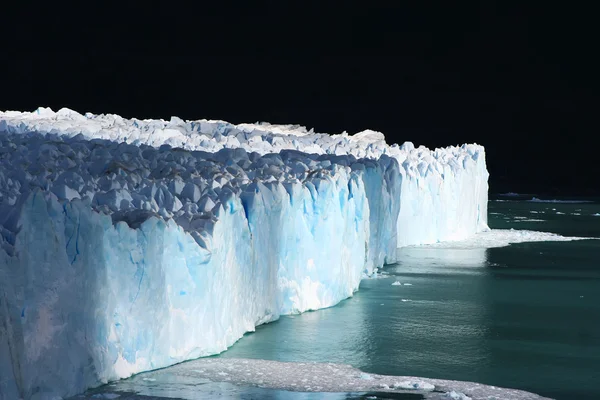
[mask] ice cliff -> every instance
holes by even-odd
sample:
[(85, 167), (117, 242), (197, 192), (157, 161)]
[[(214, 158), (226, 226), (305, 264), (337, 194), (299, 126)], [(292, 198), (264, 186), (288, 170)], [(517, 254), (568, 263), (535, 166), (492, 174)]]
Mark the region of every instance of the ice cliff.
[(0, 399), (41, 399), (73, 395), (99, 384), (140, 372), (223, 351), (255, 326), (288, 314), (332, 306), (357, 291), (361, 277), (394, 260), (396, 247), (464, 238), (487, 227), (487, 176), (484, 149), (476, 144), (431, 151), (423, 147), (387, 145), (381, 132), (366, 131), (350, 136), (317, 134), (300, 127), (262, 124), (233, 125), (222, 121), (130, 120), (114, 115), (82, 115), (65, 108), (55, 113), (42, 108), (30, 113), (0, 111)]

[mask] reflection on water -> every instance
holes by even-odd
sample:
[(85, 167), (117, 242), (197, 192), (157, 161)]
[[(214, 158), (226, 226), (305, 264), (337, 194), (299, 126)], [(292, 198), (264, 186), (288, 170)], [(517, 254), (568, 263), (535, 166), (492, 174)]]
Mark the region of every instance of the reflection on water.
[(470, 267), (479, 268), (485, 268), (487, 265), (487, 249), (483, 248), (458, 249), (448, 248), (416, 247), (406, 247), (397, 249), (398, 264), (406, 270), (414, 269), (418, 269), (422, 272), (432, 271), (439, 272), (438, 267), (451, 268), (451, 271), (462, 272), (467, 272), (461, 269)]
[(373, 328), (371, 319), (368, 313), (373, 311), (368, 308), (369, 302), (356, 297), (334, 307), (317, 311), (291, 316), (283, 316), (277, 321), (270, 324), (257, 327), (257, 332), (248, 334), (229, 350), (219, 356), (222, 357), (249, 358), (260, 358), (281, 361), (308, 361), (333, 362), (354, 365), (366, 365), (374, 349), (371, 332)]
[[(398, 263), (386, 268), (395, 280), (408, 283), (413, 286), (402, 286), (398, 295), (409, 302), (402, 302), (392, 310), (391, 324), (383, 325), (389, 333), (375, 332), (376, 336), (383, 336), (378, 353), (384, 358), (367, 366), (367, 370), (380, 373), (385, 371), (449, 379), (464, 379), (468, 371), (469, 380), (479, 381), (482, 376), (478, 373), (488, 362), (489, 353), (484, 339), (487, 331), (486, 319), (489, 312), (486, 298), (487, 274), (487, 250), (483, 248), (463, 249), (444, 249), (419, 247), (398, 249)], [(378, 289), (393, 299), (397, 293), (384, 286)], [(391, 357), (385, 357), (387, 351)]]

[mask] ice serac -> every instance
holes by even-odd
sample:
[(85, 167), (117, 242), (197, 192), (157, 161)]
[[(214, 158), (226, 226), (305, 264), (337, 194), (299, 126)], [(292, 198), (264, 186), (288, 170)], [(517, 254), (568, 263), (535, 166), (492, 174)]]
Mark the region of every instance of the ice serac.
[(132, 374), (223, 351), (256, 325), (277, 319), (281, 315), (332, 306), (356, 291), (363, 276), (394, 260), (397, 246), (465, 237), (486, 227), (487, 177), (483, 148), (474, 144), (432, 151), (409, 144), (388, 146), (381, 132), (366, 131), (353, 136), (316, 134), (300, 127), (259, 124), (232, 125), (221, 121), (128, 120), (112, 115), (81, 115), (70, 110), (37, 109), (34, 113), (0, 112), (0, 399), (41, 399), (78, 394), (88, 388)]
[(437, 149), (432, 152), (425, 148), (414, 149), (413, 143), (406, 143), (400, 147), (406, 151), (397, 156), (402, 166), (401, 208), (398, 220), (398, 247), (417, 244), (429, 244), (443, 241), (464, 239), (480, 231), (487, 230), (488, 173), (486, 168), (485, 155), (480, 146), (466, 145), (459, 148)]

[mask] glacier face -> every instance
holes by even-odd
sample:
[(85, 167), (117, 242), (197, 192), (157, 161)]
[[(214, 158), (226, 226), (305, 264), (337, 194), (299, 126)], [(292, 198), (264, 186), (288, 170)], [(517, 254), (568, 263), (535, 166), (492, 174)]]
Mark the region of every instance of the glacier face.
[(275, 320), (280, 315), (332, 306), (357, 291), (361, 277), (394, 260), (397, 246), (463, 238), (487, 228), (487, 175), (483, 148), (474, 144), (432, 151), (409, 144), (388, 146), (381, 134), (369, 131), (353, 135), (319, 135), (294, 126), (233, 125), (220, 121), (185, 121), (126, 120), (116, 116), (81, 115), (64, 109), (56, 113), (42, 108), (33, 113), (0, 112), (0, 398), (46, 398), (72, 395), (105, 382), (222, 351), (259, 324)]

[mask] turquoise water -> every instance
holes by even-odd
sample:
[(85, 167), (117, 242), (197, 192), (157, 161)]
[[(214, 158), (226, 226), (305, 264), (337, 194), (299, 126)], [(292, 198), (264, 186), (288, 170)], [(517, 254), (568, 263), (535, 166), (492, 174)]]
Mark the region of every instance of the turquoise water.
[[(399, 262), (384, 269), (386, 275), (362, 281), (359, 292), (333, 308), (292, 316), (286, 316), (275, 322), (258, 327), (256, 332), (248, 334), (218, 358), (252, 358), (294, 362), (316, 361), (348, 364), (367, 372), (390, 375), (406, 375), (480, 382), (492, 385), (521, 389), (558, 399), (600, 399), (600, 241), (586, 241), (526, 243), (491, 249), (455, 249), (407, 248), (399, 250)], [(600, 237), (600, 203), (568, 204), (491, 201), (489, 209), (490, 228), (539, 230), (569, 236)], [(223, 388), (224, 384), (196, 382), (195, 391), (204, 383), (204, 393), (230, 393), (239, 389), (239, 398), (321, 398), (323, 393), (301, 397), (291, 392), (265, 390), (258, 388)], [(185, 394), (190, 385), (174, 378), (169, 385), (169, 397), (193, 398)], [(157, 382), (156, 389), (146, 388), (145, 394), (165, 396), (165, 384)], [(136, 391), (136, 385), (127, 386), (127, 380), (117, 386), (126, 391)], [(354, 396), (349, 394), (341, 398), (367, 398), (364, 394)]]
[[(248, 334), (220, 357), (262, 358), (283, 361), (325, 361), (350, 364), (365, 371), (382, 374), (407, 375), (473, 381), (499, 386), (522, 389), (558, 399), (600, 399), (600, 241), (522, 243), (500, 248), (467, 250), (414, 248), (400, 250), (399, 264), (386, 267), (389, 278), (364, 280), (355, 296), (332, 308), (295, 316), (282, 317), (279, 321), (258, 328), (255, 333)], [(490, 202), (490, 228), (539, 230), (573, 236), (600, 237), (600, 211), (600, 204), (559, 204), (516, 202)], [(392, 286), (396, 280), (413, 286)], [(545, 221), (523, 222), (523, 217)]]

